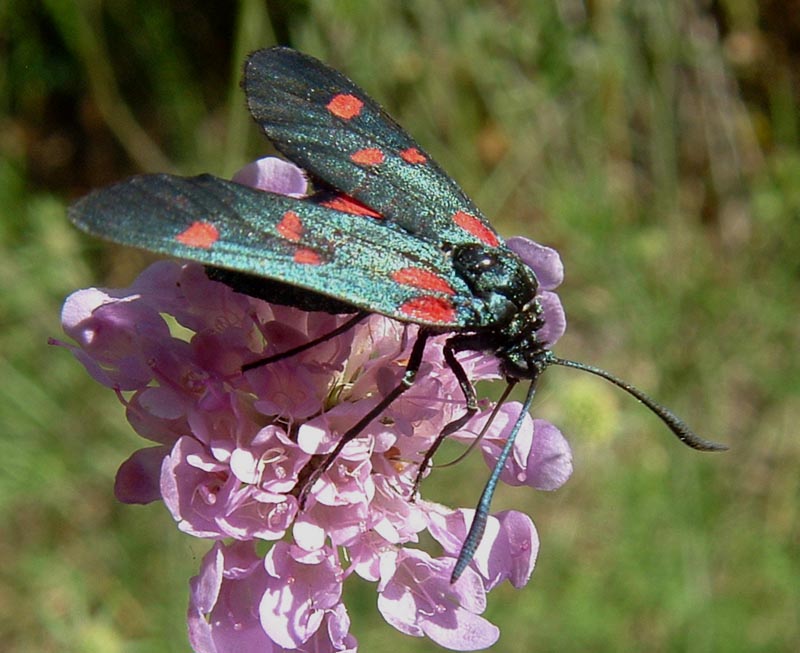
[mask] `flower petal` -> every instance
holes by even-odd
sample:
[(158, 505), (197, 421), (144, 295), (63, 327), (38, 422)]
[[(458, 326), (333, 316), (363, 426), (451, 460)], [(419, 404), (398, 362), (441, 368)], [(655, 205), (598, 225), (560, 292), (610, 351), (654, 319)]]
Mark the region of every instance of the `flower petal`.
[(523, 237), (513, 237), (506, 240), (506, 245), (528, 265), (535, 273), (541, 289), (546, 290), (552, 290), (563, 282), (564, 274), (563, 264), (557, 250), (545, 246)]
[(118, 469), (115, 480), (114, 492), (117, 499), (122, 503), (135, 504), (146, 504), (162, 498), (159, 481), (162, 463), (169, 450), (165, 447), (159, 446), (137, 450)]
[(234, 174), (232, 180), (238, 183), (266, 191), (294, 197), (303, 197), (307, 191), (308, 181), (302, 169), (287, 161), (274, 157), (264, 157), (246, 165)]

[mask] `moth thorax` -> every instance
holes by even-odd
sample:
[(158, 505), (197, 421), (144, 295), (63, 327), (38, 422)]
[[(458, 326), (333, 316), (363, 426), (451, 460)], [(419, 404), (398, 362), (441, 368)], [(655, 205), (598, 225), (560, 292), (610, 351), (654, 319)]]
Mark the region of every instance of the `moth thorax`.
[(455, 247), (452, 253), (452, 265), (476, 297), (482, 299), (488, 304), (505, 307), (506, 314), (503, 319), (498, 315), (498, 323), (505, 322), (516, 314), (525, 310), (535, 296), (538, 288), (538, 282), (532, 270), (525, 265), (514, 253), (508, 250), (477, 244), (468, 244)]

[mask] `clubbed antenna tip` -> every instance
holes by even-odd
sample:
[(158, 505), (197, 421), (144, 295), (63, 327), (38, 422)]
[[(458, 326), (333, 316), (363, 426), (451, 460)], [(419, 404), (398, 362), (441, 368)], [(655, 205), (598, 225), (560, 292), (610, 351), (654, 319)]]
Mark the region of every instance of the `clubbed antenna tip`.
[(699, 436), (690, 429), (687, 424), (668, 409), (655, 401), (644, 392), (604, 370), (590, 365), (552, 356), (548, 358), (548, 363), (573, 368), (596, 375), (605, 379), (633, 396), (656, 414), (681, 442), (694, 449), (701, 451), (723, 451), (729, 449), (727, 445), (711, 441)]

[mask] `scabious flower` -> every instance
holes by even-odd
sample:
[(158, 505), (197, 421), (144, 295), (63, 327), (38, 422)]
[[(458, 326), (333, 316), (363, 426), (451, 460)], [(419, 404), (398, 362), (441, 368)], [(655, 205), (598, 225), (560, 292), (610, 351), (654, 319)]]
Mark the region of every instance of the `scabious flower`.
[[(344, 433), (399, 383), (418, 328), (375, 315), (343, 333), (295, 355), (243, 372), (241, 366), (327, 335), (348, 318), (274, 305), (237, 293), (224, 284), (208, 280), (201, 265), (164, 260), (149, 267), (125, 290), (89, 288), (67, 298), (62, 315), (63, 328), (75, 343), (66, 345), (94, 378), (117, 393), (132, 427), (153, 445), (135, 452), (118, 470), (115, 495), (127, 504), (163, 500), (182, 532), (214, 541), (191, 585), (188, 619), (191, 645), (200, 653), (291, 651), (356, 651), (341, 586), (351, 574), (377, 584), (378, 608), (387, 622), (408, 635), (425, 636), (452, 650), (480, 650), (495, 643), (499, 630), (482, 616), (488, 591), (506, 579), (519, 588), (530, 579), (538, 550), (538, 536), (530, 518), (514, 510), (492, 516), (472, 562), (457, 582), (450, 585), (450, 573), (472, 518), (472, 509), (453, 509), (411, 496), (419, 462), (444, 426), (464, 412), (463, 395), (441, 352), (447, 335), (430, 339), (416, 382), (344, 448), (331, 467), (315, 483), (302, 510), (297, 497), (304, 480)], [(526, 417), (501, 478), (506, 483), (551, 491), (564, 483), (571, 473), (571, 454), (565, 439), (552, 424)], [(553, 290), (562, 279), (561, 264), (555, 251), (523, 239), (510, 239), (509, 244), (537, 274), (546, 324), (539, 335), (552, 345), (565, 330), (564, 314)], [(249, 166), (234, 179), (287, 195), (303, 196), (306, 183), (301, 170), (277, 159), (266, 159)], [(511, 401), (502, 406), (480, 444), (486, 463), (492, 467), (521, 406)], [(458, 356), (471, 381), (500, 378), (496, 359), (474, 352)], [(473, 441), (491, 411), (488, 404), (454, 437), (466, 443)], [(425, 530), (442, 546), (436, 557), (416, 546)]]

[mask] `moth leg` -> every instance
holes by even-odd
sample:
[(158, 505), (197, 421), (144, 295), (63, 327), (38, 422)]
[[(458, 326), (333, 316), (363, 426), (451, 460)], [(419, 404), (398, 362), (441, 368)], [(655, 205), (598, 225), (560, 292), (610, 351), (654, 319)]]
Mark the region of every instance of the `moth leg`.
[(445, 426), (439, 434), (433, 444), (426, 452), (419, 466), (412, 490), (412, 497), (416, 497), (424, 474), (428, 467), (434, 455), (446, 438), (461, 429), (475, 414), (478, 410), (477, 396), (475, 388), (469, 379), (463, 367), (455, 356), (457, 352), (479, 348), (481, 341), (476, 335), (456, 335), (447, 340), (443, 349), (444, 358), (448, 366), (456, 377), (465, 399), (465, 413)]
[(299, 506), (302, 510), (314, 484), (331, 466), (346, 445), (361, 433), (371, 422), (382, 414), (390, 404), (413, 385), (418, 371), (423, 359), (425, 345), (430, 334), (424, 331), (420, 331), (414, 344), (402, 378), (396, 387), (391, 391), (372, 409), (355, 424), (341, 436), (336, 446), (306, 478), (298, 480), (298, 486), (302, 486), (298, 495)]
[(356, 315), (349, 319), (338, 327), (320, 337), (288, 350), (246, 364), (242, 366), (242, 372), (257, 368), (296, 355), (327, 341), (347, 331), (368, 317), (371, 314), (360, 310)]

